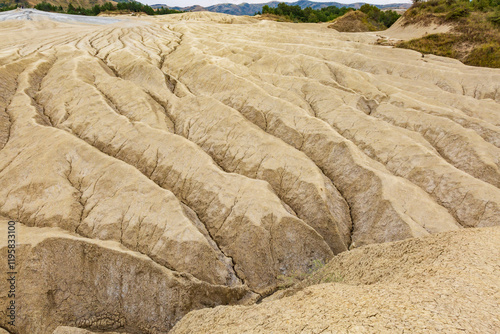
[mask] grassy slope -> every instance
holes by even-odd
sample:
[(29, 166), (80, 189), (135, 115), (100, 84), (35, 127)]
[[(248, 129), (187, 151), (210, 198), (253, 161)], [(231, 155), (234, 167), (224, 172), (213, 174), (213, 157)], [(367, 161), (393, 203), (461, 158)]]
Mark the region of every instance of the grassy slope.
[(418, 3), (405, 13), (405, 24), (426, 24), (432, 22), (439, 24), (445, 23), (454, 25), (454, 29), (450, 33), (428, 35), (421, 38), (401, 42), (397, 44), (398, 47), (412, 49), (424, 53), (428, 53), (457, 59), (468, 65), (500, 68), (500, 6), (478, 5), (479, 2), (472, 2), (435, 0), (422, 3)]

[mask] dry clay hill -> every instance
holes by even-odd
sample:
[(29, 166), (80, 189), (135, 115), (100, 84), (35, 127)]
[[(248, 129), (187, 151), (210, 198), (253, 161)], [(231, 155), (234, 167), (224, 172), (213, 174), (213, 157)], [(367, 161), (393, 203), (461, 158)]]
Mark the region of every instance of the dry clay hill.
[[(174, 332), (287, 332), (290, 327), (307, 333), (336, 332), (339, 323), (344, 331), (365, 333), (416, 327), (414, 332), (436, 330), (498, 333), (500, 188), (500, 70), (470, 67), (452, 60), (374, 44), (378, 37), (365, 33), (340, 33), (322, 24), (280, 23), (206, 12), (123, 19), (86, 18), (28, 10), (0, 13), (0, 234), (0, 251), (6, 255), (7, 221), (17, 221), (17, 262), (16, 327), (6, 323), (7, 285), (0, 284), (0, 327), (15, 334), (112, 332), (131, 333), (167, 333), (178, 322)], [(282, 277), (295, 276), (330, 260), (317, 284), (291, 296), (250, 306), (255, 318), (244, 318), (240, 306), (195, 311), (179, 322), (189, 311), (221, 305), (253, 304), (276, 291)], [(352, 298), (332, 305), (344, 294)], [(1, 273), (8, 271), (2, 254)], [(377, 320), (387, 327), (369, 327)], [(370, 312), (384, 301), (377, 314)], [(233, 327), (246, 320), (248, 327)], [(320, 329), (306, 324), (326, 324)], [(418, 306), (425, 302), (436, 309)]]

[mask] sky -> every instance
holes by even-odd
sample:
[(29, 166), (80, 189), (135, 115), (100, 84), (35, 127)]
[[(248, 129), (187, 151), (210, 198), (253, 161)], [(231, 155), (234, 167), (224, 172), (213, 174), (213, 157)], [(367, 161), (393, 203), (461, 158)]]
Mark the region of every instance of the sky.
[[(184, 7), (194, 5), (200, 5), (205, 7), (217, 4), (224, 3), (231, 3), (238, 4), (246, 2), (247, 3), (263, 3), (268, 2), (273, 0), (138, 0), (141, 2), (149, 5), (158, 4), (166, 4), (171, 7), (175, 6)], [(337, 2), (346, 4), (360, 2), (366, 2), (372, 4), (378, 4), (401, 3), (410, 3), (410, 0), (344, 0), (325, 0), (316, 2)], [(277, 1), (292, 2), (297, 1), (295, 0), (279, 0)]]

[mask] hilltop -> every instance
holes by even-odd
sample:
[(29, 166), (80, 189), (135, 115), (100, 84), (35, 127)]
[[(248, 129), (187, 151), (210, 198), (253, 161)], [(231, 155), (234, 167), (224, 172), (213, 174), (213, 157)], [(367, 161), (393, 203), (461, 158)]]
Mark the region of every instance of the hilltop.
[(336, 30), (340, 32), (358, 32), (375, 31), (384, 30), (388, 28), (380, 23), (376, 21), (369, 18), (368, 15), (361, 11), (351, 11), (336, 19), (331, 23), (328, 27)]

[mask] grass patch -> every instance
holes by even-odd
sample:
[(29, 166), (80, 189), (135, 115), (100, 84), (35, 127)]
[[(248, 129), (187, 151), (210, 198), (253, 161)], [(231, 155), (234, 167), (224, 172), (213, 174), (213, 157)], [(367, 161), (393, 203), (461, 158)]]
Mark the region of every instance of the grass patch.
[[(454, 21), (460, 18), (469, 16), (471, 11), (469, 7), (466, 5), (460, 4), (458, 4), (451, 8), (451, 10), (445, 15), (445, 19), (448, 21)], [(446, 12), (446, 7), (445, 10)]]
[(425, 54), (433, 54), (447, 57), (456, 58), (456, 51), (454, 50), (454, 46), (457, 41), (457, 36), (450, 34), (431, 34), (419, 39), (415, 39), (398, 43), (397, 46), (401, 48), (405, 48), (409, 49), (416, 50)]

